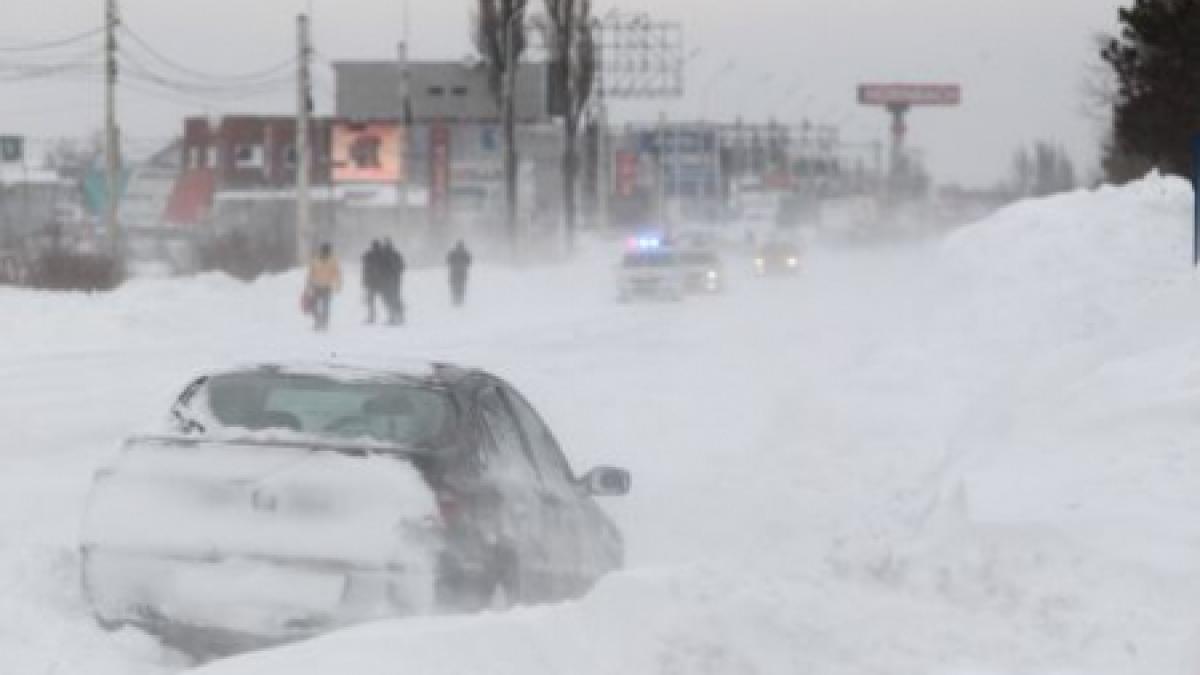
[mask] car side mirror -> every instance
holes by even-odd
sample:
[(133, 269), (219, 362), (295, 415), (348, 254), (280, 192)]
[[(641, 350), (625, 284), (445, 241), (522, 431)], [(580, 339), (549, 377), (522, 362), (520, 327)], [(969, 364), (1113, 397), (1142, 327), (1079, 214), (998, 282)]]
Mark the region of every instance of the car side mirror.
[(610, 497), (625, 496), (630, 492), (632, 485), (632, 476), (628, 470), (611, 467), (599, 467), (589, 471), (579, 482), (590, 496), (599, 497)]

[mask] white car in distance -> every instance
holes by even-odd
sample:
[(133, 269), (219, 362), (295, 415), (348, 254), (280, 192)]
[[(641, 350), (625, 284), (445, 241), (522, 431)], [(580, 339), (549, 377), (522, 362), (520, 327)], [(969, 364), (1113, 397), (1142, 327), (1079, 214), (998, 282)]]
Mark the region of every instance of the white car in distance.
[(686, 272), (676, 252), (656, 245), (646, 245), (632, 248), (624, 255), (617, 272), (618, 298), (620, 302), (627, 302), (637, 299), (652, 299), (678, 301), (683, 299), (686, 293)]

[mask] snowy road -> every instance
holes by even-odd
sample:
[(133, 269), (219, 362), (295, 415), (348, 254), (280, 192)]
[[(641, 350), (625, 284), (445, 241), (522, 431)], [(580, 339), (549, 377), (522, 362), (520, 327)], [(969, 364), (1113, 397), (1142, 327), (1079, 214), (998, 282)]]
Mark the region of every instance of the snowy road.
[(163, 675), (186, 667), (142, 636), (104, 634), (92, 627), (78, 594), (74, 545), (90, 475), (127, 431), (155, 423), (175, 389), (199, 368), (264, 358), (367, 354), (442, 359), (487, 367), (526, 391), (558, 432), (576, 468), (611, 462), (634, 471), (634, 495), (605, 504), (627, 535), (630, 567), (580, 603), (473, 617), (410, 620), (365, 627), (301, 646), (210, 666), (211, 675), (350, 672), (431, 674), (918, 673), (924, 675), (1135, 673), (1166, 675), (1200, 671), (1200, 585), (1193, 577), (1200, 564), (1200, 442), (1200, 325), (1184, 308), (1200, 306), (1195, 284), (1173, 256), (1184, 240), (1191, 191), (1174, 182), (1154, 180), (1130, 189), (1021, 207), (944, 242), (888, 250), (817, 250), (801, 279), (739, 280), (728, 295), (672, 305), (620, 306), (613, 301), (611, 250), (597, 244), (574, 265), (521, 272), (484, 268), (467, 310), (450, 309), (439, 273), (417, 272), (408, 290), (413, 325), (400, 330), (363, 326), (351, 292), (341, 298), (330, 335), (311, 335), (296, 312), (297, 277), (269, 279), (248, 287), (220, 278), (134, 284), (111, 297), (50, 296), (1, 289), (0, 423), (7, 432), (0, 475), (0, 674)]

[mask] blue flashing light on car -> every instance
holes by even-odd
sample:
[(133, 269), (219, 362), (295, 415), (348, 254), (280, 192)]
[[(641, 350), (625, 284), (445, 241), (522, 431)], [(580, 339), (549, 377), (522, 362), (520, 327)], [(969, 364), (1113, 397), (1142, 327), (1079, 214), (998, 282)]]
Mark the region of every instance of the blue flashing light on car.
[(639, 236), (631, 237), (628, 242), (629, 249), (635, 251), (654, 251), (663, 248), (663, 241), (660, 237), (654, 236), (644, 236)]

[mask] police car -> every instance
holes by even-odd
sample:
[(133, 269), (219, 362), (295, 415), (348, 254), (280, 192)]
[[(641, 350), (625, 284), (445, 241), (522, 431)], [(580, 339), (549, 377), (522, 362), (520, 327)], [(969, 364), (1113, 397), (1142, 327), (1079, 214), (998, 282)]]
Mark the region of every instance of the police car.
[(631, 240), (618, 268), (617, 279), (619, 301), (626, 302), (636, 299), (660, 299), (676, 301), (682, 300), (687, 290), (686, 272), (681, 262), (679, 253), (668, 247), (658, 237), (636, 237)]

